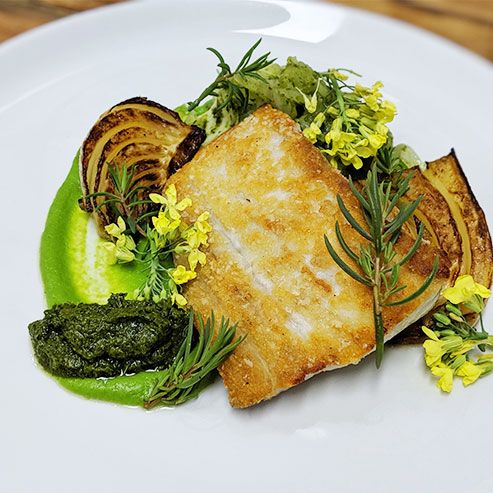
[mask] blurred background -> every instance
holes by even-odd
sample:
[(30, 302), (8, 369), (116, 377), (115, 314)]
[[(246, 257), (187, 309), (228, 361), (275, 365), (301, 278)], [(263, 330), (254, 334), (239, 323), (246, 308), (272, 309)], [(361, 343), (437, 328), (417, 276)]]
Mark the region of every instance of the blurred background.
[[(333, 0), (332, 3), (342, 4), (382, 14), (402, 20), (434, 32), (460, 44), (493, 62), (493, 0)], [(0, 0), (0, 42), (10, 38), (24, 31), (54, 20), (85, 10), (122, 2), (127, 0)]]

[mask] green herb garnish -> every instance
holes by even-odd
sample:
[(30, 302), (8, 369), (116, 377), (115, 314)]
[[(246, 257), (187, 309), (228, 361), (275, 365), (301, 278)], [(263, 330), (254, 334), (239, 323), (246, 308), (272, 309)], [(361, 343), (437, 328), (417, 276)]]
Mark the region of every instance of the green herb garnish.
[[(82, 199), (99, 196), (106, 197), (95, 210), (103, 206), (112, 207), (117, 221), (104, 227), (111, 240), (103, 245), (108, 254), (106, 259), (108, 264), (141, 262), (146, 273), (146, 280), (132, 293), (137, 300), (151, 299), (155, 301), (170, 299), (179, 306), (184, 307), (187, 303), (181, 292), (181, 285), (196, 277), (197, 264), (204, 265), (207, 258), (201, 248), (207, 246), (208, 234), (212, 228), (208, 222), (209, 212), (203, 212), (194, 223), (188, 224), (181, 218), (181, 213), (192, 204), (191, 200), (186, 198), (178, 202), (176, 189), (173, 184), (165, 190), (164, 195), (150, 193), (148, 199), (134, 200), (138, 191), (149, 187), (130, 187), (135, 171), (135, 165), (129, 169), (125, 163), (120, 166), (107, 163), (110, 176), (116, 193), (100, 192), (87, 195)], [(175, 265), (173, 253), (187, 256), (188, 269), (183, 265)], [(148, 208), (141, 210), (135, 208), (144, 205)]]
[(135, 216), (135, 208), (140, 205), (149, 204), (153, 203), (149, 200), (135, 200), (137, 193), (141, 190), (149, 190), (150, 188), (146, 186), (141, 186), (131, 187), (136, 168), (135, 163), (129, 170), (125, 163), (120, 167), (115, 163), (106, 163), (110, 177), (113, 184), (115, 193), (107, 192), (96, 192), (84, 196), (83, 200), (95, 197), (106, 197), (105, 200), (101, 201), (94, 210), (94, 212), (102, 208), (103, 206), (111, 208), (117, 217), (122, 217), (132, 233), (138, 233), (145, 237), (146, 233), (139, 223), (153, 213), (142, 214), (137, 219)]
[[(424, 231), (424, 224), (420, 225), (417, 237), (411, 249), (402, 259), (396, 260), (397, 253), (395, 246), (404, 224), (413, 214), (420, 202), (421, 198), (407, 204), (400, 204), (399, 201), (409, 188), (409, 183), (413, 174), (411, 173), (394, 188), (393, 180), (388, 178), (379, 182), (376, 165), (369, 172), (361, 192), (357, 190), (350, 176), (349, 185), (361, 208), (365, 224), (359, 224), (346, 207), (340, 195), (337, 196), (339, 208), (348, 222), (367, 242), (361, 243), (359, 255), (352, 251), (343, 237), (338, 222), (336, 222), (336, 233), (339, 244), (344, 251), (359, 267), (360, 273), (356, 271), (341, 259), (326, 236), (325, 241), (327, 249), (334, 260), (350, 277), (373, 289), (373, 306), (376, 346), (376, 366), (380, 367), (384, 350), (384, 329), (382, 315), (382, 309), (386, 307), (406, 304), (419, 296), (428, 288), (436, 274), (438, 267), (438, 257), (436, 257), (432, 270), (420, 288), (405, 298), (393, 302), (386, 301), (392, 296), (405, 289), (407, 285), (399, 285), (400, 268), (411, 259), (421, 243)], [(395, 207), (399, 207), (399, 212), (394, 215)]]
[(218, 67), (220, 70), (215, 80), (202, 92), (198, 98), (193, 101), (188, 103), (187, 110), (191, 111), (198, 107), (202, 101), (210, 96), (217, 96), (217, 90), (223, 89), (226, 90), (226, 96), (222, 104), (215, 108), (216, 114), (225, 108), (235, 99), (241, 109), (240, 113), (244, 114), (247, 108), (249, 99), (249, 94), (248, 89), (243, 88), (234, 83), (233, 79), (236, 75), (246, 81), (251, 78), (267, 83), (266, 79), (258, 72), (267, 67), (273, 63), (275, 59), (269, 59), (270, 51), (252, 62), (251, 61), (253, 53), (262, 40), (260, 38), (245, 54), (234, 71), (231, 69), (230, 65), (226, 63), (222, 55), (215, 49), (210, 47), (206, 49), (210, 51), (219, 59)]
[(183, 343), (173, 363), (160, 378), (143, 405), (149, 409), (157, 405), (172, 406), (181, 404), (195, 397), (204, 387), (210, 383), (214, 370), (225, 361), (239, 344), (244, 340), (246, 336), (235, 339), (237, 324), (230, 326), (229, 320), (222, 318), (217, 333), (215, 327), (215, 320), (213, 311), (205, 323), (202, 317), (198, 312), (199, 332), (199, 338), (197, 343), (192, 345), (194, 318), (193, 310), (191, 310), (189, 320), (188, 331), (186, 339)]

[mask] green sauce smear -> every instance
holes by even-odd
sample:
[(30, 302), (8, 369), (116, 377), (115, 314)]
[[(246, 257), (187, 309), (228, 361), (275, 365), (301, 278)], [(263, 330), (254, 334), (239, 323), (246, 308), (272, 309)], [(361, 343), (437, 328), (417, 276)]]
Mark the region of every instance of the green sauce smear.
[[(132, 292), (146, 277), (137, 264), (106, 265), (103, 241), (98, 235), (89, 215), (78, 208), (78, 200), (82, 195), (79, 178), (77, 153), (67, 177), (57, 193), (49, 211), (40, 246), (40, 269), (48, 306), (67, 302), (76, 303), (105, 303), (111, 293)], [(144, 372), (104, 379), (55, 377), (62, 386), (73, 392), (88, 398), (98, 399), (125, 405), (141, 406), (162, 372)]]

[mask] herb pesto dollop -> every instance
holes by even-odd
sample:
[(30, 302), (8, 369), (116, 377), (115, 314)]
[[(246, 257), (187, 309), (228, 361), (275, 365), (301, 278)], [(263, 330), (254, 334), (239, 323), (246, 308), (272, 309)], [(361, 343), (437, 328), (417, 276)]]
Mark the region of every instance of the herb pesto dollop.
[(36, 358), (45, 370), (56, 376), (67, 377), (109, 377), (140, 372), (149, 369), (163, 369), (170, 365), (185, 338), (189, 315), (187, 311), (171, 306), (166, 302), (126, 300), (124, 294), (113, 294), (105, 305), (81, 303), (77, 304), (67, 303), (55, 305), (45, 312), (44, 319), (29, 324), (29, 330)]

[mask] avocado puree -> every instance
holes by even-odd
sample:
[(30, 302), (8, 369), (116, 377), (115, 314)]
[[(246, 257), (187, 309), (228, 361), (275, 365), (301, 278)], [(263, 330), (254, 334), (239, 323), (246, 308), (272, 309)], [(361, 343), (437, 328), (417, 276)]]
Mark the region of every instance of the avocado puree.
[[(106, 265), (103, 246), (104, 241), (98, 235), (90, 215), (79, 209), (78, 200), (82, 195), (79, 179), (77, 154), (67, 178), (58, 191), (49, 211), (40, 246), (40, 269), (48, 306), (65, 302), (80, 303), (105, 303), (111, 293), (131, 292), (138, 287), (145, 278), (144, 274), (136, 263), (116, 265)], [(55, 377), (63, 387), (83, 396), (128, 405), (141, 405), (162, 372), (142, 372), (131, 376), (126, 375), (105, 379)]]

